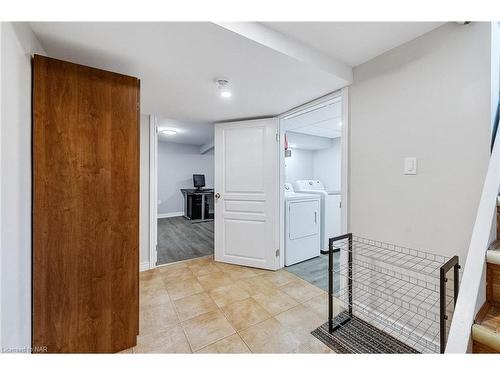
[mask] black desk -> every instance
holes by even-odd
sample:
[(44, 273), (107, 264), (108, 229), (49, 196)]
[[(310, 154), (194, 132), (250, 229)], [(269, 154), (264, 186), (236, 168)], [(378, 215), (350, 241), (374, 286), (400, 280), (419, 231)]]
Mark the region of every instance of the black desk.
[[(210, 215), (206, 208), (206, 204), (211, 199), (213, 203), (214, 189), (180, 189), (184, 197), (184, 217), (190, 220), (210, 220)], [(202, 211), (198, 214), (199, 209), (198, 208), (199, 204)]]

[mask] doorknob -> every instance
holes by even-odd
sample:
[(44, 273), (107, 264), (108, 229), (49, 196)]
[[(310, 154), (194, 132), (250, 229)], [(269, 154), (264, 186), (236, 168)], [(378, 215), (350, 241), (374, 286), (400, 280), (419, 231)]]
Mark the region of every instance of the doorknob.
[(219, 199), (220, 198), (220, 194), (218, 193), (216, 193), (215, 196), (216, 199)]

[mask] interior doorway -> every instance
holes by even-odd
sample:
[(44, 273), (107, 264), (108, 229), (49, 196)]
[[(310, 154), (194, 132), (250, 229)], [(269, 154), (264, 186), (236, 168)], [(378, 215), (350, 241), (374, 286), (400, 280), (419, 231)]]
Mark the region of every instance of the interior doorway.
[[(321, 254), (328, 251), (328, 239), (347, 232), (347, 210), (348, 206), (347, 187), (347, 88), (287, 112), (280, 117), (281, 155), (280, 161), (281, 171), (280, 185), (282, 190), (281, 203), (281, 248), (284, 249), (283, 265), (289, 271), (324, 290), (328, 289), (327, 271), (328, 263), (327, 255)], [(334, 263), (337, 267), (341, 261), (336, 253)], [(341, 286), (336, 282), (337, 289)]]
[(156, 117), (152, 128), (155, 133), (155, 151), (152, 157), (155, 158), (156, 170), (155, 188), (156, 192), (156, 217), (154, 221), (156, 236), (156, 261), (153, 266), (158, 266), (200, 257), (213, 255), (214, 251), (214, 194), (213, 190), (214, 182), (214, 157), (213, 124), (207, 123), (191, 123)]
[[(181, 163), (172, 159), (163, 166), (159, 158), (165, 143), (177, 143), (171, 141), (183, 130), (177, 121), (164, 127), (160, 118), (151, 115), (150, 142), (150, 172), (151, 190), (150, 221), (151, 225), (150, 250), (150, 268), (167, 263), (216, 253), (217, 233), (219, 233), (219, 252), (224, 256), (215, 257), (216, 261), (276, 270), (293, 264), (286, 264), (285, 182), (294, 189), (298, 181), (319, 181), (322, 192), (335, 199), (328, 199), (327, 209), (322, 208), (321, 194), (317, 195), (316, 223), (318, 230), (317, 256), (307, 257), (303, 261), (313, 258), (321, 263), (320, 250), (327, 250), (327, 237), (347, 232), (348, 228), (348, 137), (348, 87), (291, 110), (274, 118), (210, 124), (211, 140), (196, 145), (196, 153), (205, 153), (213, 156), (212, 167), (214, 172), (201, 171), (198, 162), (195, 169), (184, 170), (184, 175), (171, 190), (178, 201), (173, 209), (172, 202), (159, 191), (163, 173)], [(188, 218), (186, 213), (189, 207), (181, 189), (195, 190), (197, 183), (193, 175), (203, 175), (208, 195), (203, 203), (196, 203), (210, 216), (203, 219)], [(300, 176), (286, 171), (286, 162), (300, 155), (305, 147), (318, 158), (318, 173)], [(163, 250), (162, 240), (188, 249), (187, 255), (172, 259), (160, 255)], [(243, 222), (253, 223), (252, 230), (259, 225), (270, 229), (269, 236), (249, 235), (249, 228), (243, 229)], [(182, 153), (175, 149), (180, 145), (171, 145), (172, 157), (182, 157)], [(257, 156), (267, 152), (265, 162), (260, 170)], [(310, 134), (314, 128), (328, 132), (324, 134)], [(214, 131), (219, 128), (219, 151)], [(213, 245), (205, 254), (204, 243)], [(275, 198), (264, 204), (268, 200), (263, 198), (275, 194)], [(204, 239), (197, 239), (203, 232), (209, 236)], [(255, 242), (265, 238), (266, 246)], [(164, 140), (158, 139), (163, 135), (162, 130), (167, 130)], [(241, 168), (242, 160), (247, 160), (246, 167)], [(180, 131), (169, 136), (168, 130)], [(275, 157), (276, 169), (270, 163)], [(303, 266), (301, 260), (292, 262)], [(220, 168), (217, 181), (217, 164)], [(165, 205), (172, 207), (165, 212)], [(312, 165), (307, 171), (315, 171)], [(231, 171), (229, 178), (223, 177)], [(260, 178), (249, 178), (252, 174)], [(234, 198), (230, 196), (239, 191)], [(310, 194), (322, 193), (317, 191)]]

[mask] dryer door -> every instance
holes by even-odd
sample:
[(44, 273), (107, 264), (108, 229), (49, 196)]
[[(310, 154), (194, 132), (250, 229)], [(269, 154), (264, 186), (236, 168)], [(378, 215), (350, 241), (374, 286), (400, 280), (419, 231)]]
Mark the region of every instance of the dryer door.
[(289, 210), (288, 214), (289, 220), (289, 239), (292, 240), (318, 234), (320, 229), (320, 209), (319, 200), (307, 200), (303, 201), (291, 201), (289, 204)]

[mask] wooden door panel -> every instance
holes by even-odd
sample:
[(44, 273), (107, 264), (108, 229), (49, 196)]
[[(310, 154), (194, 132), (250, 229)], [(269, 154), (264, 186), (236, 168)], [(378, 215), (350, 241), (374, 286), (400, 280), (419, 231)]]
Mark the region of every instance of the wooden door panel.
[(138, 325), (139, 130), (138, 104), (139, 100), (139, 81), (135, 78), (35, 55), (33, 63), (33, 347), (47, 346), (48, 352), (115, 352), (135, 345)]

